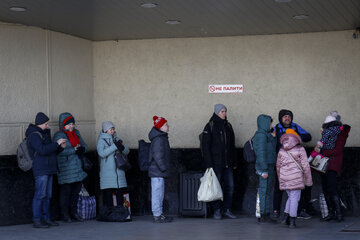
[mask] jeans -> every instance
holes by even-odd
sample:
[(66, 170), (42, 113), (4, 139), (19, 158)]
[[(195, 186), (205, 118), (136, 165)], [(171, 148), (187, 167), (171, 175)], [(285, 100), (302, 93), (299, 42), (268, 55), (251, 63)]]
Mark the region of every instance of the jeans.
[(151, 191), (152, 189), (151, 196), (151, 201), (153, 216), (157, 217), (163, 214), (163, 201), (164, 197), (165, 185), (164, 178), (158, 177), (152, 177), (151, 180)]
[(60, 206), (63, 217), (68, 217), (69, 215), (69, 209), (70, 207), (70, 212), (73, 216), (73, 214), (77, 214), (77, 205), (80, 189), (81, 191), (82, 182), (76, 182), (72, 183), (66, 184), (61, 184), (60, 187)]
[(260, 213), (262, 214), (266, 214), (270, 213), (270, 196), (272, 185), (274, 178), (275, 173), (274, 172), (274, 164), (268, 164), (268, 177), (269, 178), (265, 179), (261, 176), (259, 176), (259, 189), (260, 209)]
[(124, 202), (123, 191), (124, 188), (110, 188), (108, 189), (103, 189), (104, 202), (105, 202), (106, 207), (110, 208), (114, 206), (113, 201), (113, 194), (115, 191), (116, 195), (116, 200), (117, 206), (123, 206)]
[(301, 194), (301, 190), (286, 190), (286, 191), (288, 195), (288, 199), (286, 203), (286, 206), (284, 212), (289, 214), (291, 218), (292, 217), (297, 217), (298, 202), (299, 202)]
[[(221, 168), (214, 167), (213, 169), (221, 185), (223, 192), (224, 201), (223, 202), (223, 207), (226, 211), (227, 209), (231, 210), (232, 205), (232, 201), (234, 189), (233, 170), (232, 168), (225, 168), (219, 167)], [(221, 208), (221, 201), (219, 200), (217, 201), (211, 202), (211, 204), (214, 210), (215, 211)]]
[(36, 176), (35, 179), (35, 191), (32, 204), (33, 216), (33, 221), (36, 222), (45, 221), (49, 221), (50, 219), (50, 215), (49, 210), (50, 200), (52, 193), (52, 179), (53, 179), (52, 175), (44, 175), (40, 176)]

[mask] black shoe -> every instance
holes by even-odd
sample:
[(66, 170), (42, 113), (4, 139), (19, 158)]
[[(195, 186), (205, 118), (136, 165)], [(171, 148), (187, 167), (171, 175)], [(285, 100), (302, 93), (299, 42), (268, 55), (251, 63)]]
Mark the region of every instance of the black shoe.
[(168, 223), (173, 221), (173, 218), (164, 216), (162, 213), (160, 216), (154, 216), (153, 222), (156, 223)]
[(288, 213), (284, 213), (283, 220), (282, 218), (281, 224), (285, 225), (289, 225), (290, 223), (290, 217)]
[(296, 217), (290, 217), (289, 224), (289, 228), (296, 228)]
[(46, 224), (50, 227), (55, 226), (59, 226), (59, 223), (58, 223), (54, 221), (48, 220), (49, 221), (44, 221), (44, 224)]
[(258, 223), (261, 224), (267, 223), (267, 219), (266, 215), (263, 214), (262, 213), (260, 218), (258, 218)]
[(228, 208), (224, 213), (224, 215), (223, 213), (224, 217), (232, 219), (237, 219), (237, 216), (232, 213)]
[(67, 214), (63, 214), (63, 222), (67, 223), (71, 223), (72, 221), (69, 215)]
[(221, 220), (222, 218), (221, 210), (220, 209), (216, 209), (218, 210), (215, 210), (213, 217), (215, 220)]
[(76, 222), (83, 222), (84, 220), (76, 213), (75, 213), (71, 215), (71, 219)]
[(303, 210), (304, 211), (301, 211), (297, 218), (302, 219), (306, 219), (307, 220), (312, 218), (312, 216), (308, 214), (308, 213)]
[(34, 222), (33, 225), (34, 228), (48, 228), (49, 226), (50, 225), (40, 222)]
[(344, 220), (341, 207), (340, 198), (336, 195), (332, 197), (333, 202), (335, 209), (336, 214), (335, 219), (336, 220), (339, 222), (345, 221)]
[(277, 221), (280, 217), (280, 212), (276, 210), (275, 210), (271, 216), (269, 217), (272, 219)]

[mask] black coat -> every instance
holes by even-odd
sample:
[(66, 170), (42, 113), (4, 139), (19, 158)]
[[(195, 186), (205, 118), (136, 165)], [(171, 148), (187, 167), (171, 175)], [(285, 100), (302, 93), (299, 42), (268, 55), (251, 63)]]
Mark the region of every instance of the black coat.
[[(204, 167), (207, 168), (211, 167), (215, 168), (224, 167), (237, 167), (237, 164), (235, 150), (235, 138), (233, 129), (230, 123), (226, 119), (224, 120), (214, 113), (209, 122), (205, 127), (203, 133), (202, 146), (204, 161)], [(211, 127), (211, 121), (213, 126)]]
[(150, 164), (148, 171), (149, 177), (162, 177), (164, 178), (169, 177), (170, 165), (171, 158), (170, 153), (170, 147), (168, 138), (168, 134), (153, 127), (149, 134), (149, 138), (151, 142), (151, 147), (150, 149), (152, 158)]

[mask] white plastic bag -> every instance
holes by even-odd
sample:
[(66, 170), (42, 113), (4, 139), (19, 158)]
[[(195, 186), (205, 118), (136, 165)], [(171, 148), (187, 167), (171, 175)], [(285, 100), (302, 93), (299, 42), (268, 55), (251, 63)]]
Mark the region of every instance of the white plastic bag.
[(201, 183), (198, 192), (198, 201), (206, 202), (210, 202), (218, 200), (223, 200), (223, 195), (222, 191), (221, 186), (217, 178), (215, 173), (212, 168), (208, 168), (205, 173), (203, 177), (200, 179)]
[(256, 211), (255, 213), (257, 218), (260, 218), (261, 217), (260, 208), (260, 202), (259, 193), (259, 189), (257, 189), (256, 205)]

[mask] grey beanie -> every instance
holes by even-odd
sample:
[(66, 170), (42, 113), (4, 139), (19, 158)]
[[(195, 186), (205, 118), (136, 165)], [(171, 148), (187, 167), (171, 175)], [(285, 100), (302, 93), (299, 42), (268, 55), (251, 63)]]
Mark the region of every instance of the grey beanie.
[(341, 121), (341, 117), (336, 110), (331, 112), (330, 111), (330, 116), (332, 116), (336, 118), (336, 121)]
[(109, 129), (114, 128), (115, 128), (114, 124), (110, 121), (106, 121), (102, 123), (102, 129), (105, 134)]
[(225, 105), (221, 104), (215, 104), (214, 108), (214, 112), (217, 114), (223, 109), (225, 109), (227, 112), (227, 109)]

